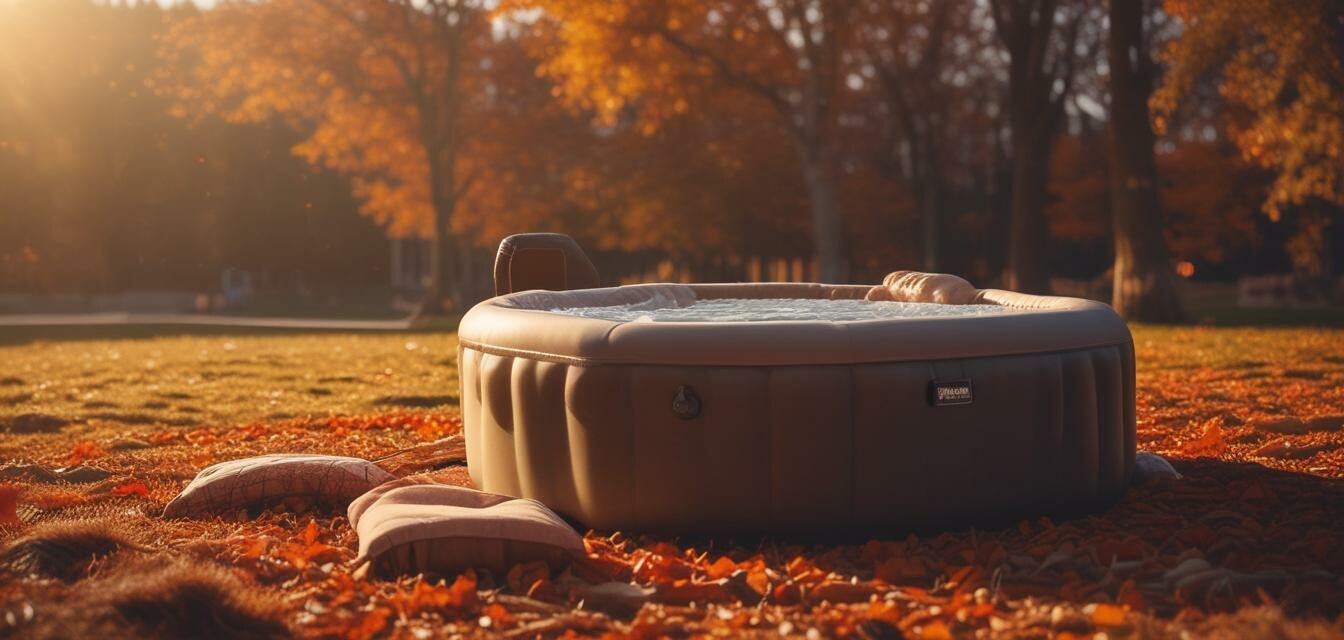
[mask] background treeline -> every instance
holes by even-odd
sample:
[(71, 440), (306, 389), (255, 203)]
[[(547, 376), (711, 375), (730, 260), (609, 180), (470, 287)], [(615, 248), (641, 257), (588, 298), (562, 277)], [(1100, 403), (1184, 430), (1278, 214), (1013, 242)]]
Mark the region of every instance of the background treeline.
[(281, 286), (308, 277), (317, 283), (383, 284), (387, 279), (387, 243), (377, 225), (359, 215), (347, 181), (334, 173), (311, 167), (288, 151), (301, 137), (279, 121), (239, 127), (216, 120), (189, 122), (170, 113), (171, 101), (155, 91), (154, 80), (160, 66), (158, 51), (167, 22), (193, 10), (166, 10), (153, 3), (130, 5), (64, 0), (0, 3), (0, 291), (105, 292), (132, 289), (209, 289), (218, 285), (222, 267), (247, 268)]
[[(1041, 289), (1047, 276), (1100, 281), (1116, 261), (1112, 95), (1118, 81), (1107, 61), (1115, 18), (1108, 3), (1079, 0), (821, 1), (527, 1), (273, 0), (196, 8), (143, 2), (0, 1), (0, 291), (92, 291), (214, 287), (223, 267), (247, 268), (269, 286), (360, 286), (388, 282), (388, 235), (432, 239), (431, 298), (468, 300), (489, 284), (483, 254), (504, 234), (527, 230), (562, 230), (594, 250), (608, 273), (639, 273), (669, 261), (693, 279), (745, 279), (760, 260), (807, 261), (802, 277), (870, 281), (895, 268), (922, 268), (963, 274), (978, 284)], [(1329, 276), (1344, 240), (1330, 187), (1290, 191), (1323, 179), (1248, 150), (1266, 112), (1229, 91), (1219, 59), (1193, 41), (1183, 59), (1173, 43), (1200, 35), (1189, 23), (1207, 2), (1140, 3), (1135, 57), (1151, 64), (1126, 81), (1142, 106), (1173, 64), (1180, 84), (1160, 95), (1154, 158), (1161, 243), (1161, 272), (1224, 280), (1242, 273), (1298, 270)], [(1238, 15), (1274, 2), (1232, 2), (1211, 40), (1229, 49)], [(1329, 23), (1328, 0), (1312, 0), (1277, 20)], [(1328, 62), (1341, 57), (1319, 43), (1344, 40), (1328, 30), (1298, 44)], [(1280, 105), (1304, 100), (1279, 94)]]

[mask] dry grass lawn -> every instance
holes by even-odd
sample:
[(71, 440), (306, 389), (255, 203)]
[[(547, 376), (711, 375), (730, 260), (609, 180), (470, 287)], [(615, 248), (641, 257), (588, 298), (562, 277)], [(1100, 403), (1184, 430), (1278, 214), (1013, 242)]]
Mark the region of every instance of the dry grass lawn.
[[(1005, 528), (911, 536), (852, 545), (804, 546), (777, 540), (738, 544), (633, 537), (615, 532), (589, 532), (590, 558), (557, 575), (526, 566), (508, 575), (366, 580), (352, 575), (356, 538), (341, 514), (275, 509), (209, 521), (164, 521), (157, 514), (198, 470), (220, 460), (277, 451), (308, 451), (373, 457), (457, 433), (456, 341), (452, 333), (318, 334), (78, 330), (0, 333), (0, 466), (0, 560), (0, 637), (202, 636), (429, 637), (453, 633), (514, 636), (730, 634), (880, 637), (1092, 637), (1207, 635), (1337, 637), (1344, 627), (1344, 329), (1136, 328), (1140, 448), (1169, 456), (1186, 479), (1137, 487), (1106, 513), (1068, 520), (1034, 519)], [(652, 596), (641, 608), (595, 607), (584, 598), (594, 584), (609, 580), (646, 586)], [(78, 483), (45, 474), (74, 464), (98, 470)], [(444, 477), (464, 482), (460, 468)]]

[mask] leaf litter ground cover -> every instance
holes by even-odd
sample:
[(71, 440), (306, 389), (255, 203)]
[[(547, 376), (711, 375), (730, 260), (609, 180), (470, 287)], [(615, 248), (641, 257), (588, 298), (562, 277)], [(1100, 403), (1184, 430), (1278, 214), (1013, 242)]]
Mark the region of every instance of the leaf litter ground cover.
[(507, 572), (376, 580), (355, 574), (357, 539), (343, 516), (299, 499), (206, 521), (164, 521), (157, 514), (198, 471), (216, 462), (266, 453), (306, 452), (376, 458), (409, 448), (411, 452), (379, 462), (396, 475), (424, 471), (447, 483), (468, 484), (461, 456), (452, 335), (219, 335), (24, 343), (0, 347), (0, 462), (0, 636), (43, 637), (201, 634), (202, 619), (237, 636), (432, 637), (446, 634), (531, 636), (794, 635), (805, 637), (1107, 637), (1196, 635), (1330, 637), (1344, 633), (1344, 338), (1340, 329), (1137, 328), (1139, 446), (1169, 457), (1185, 478), (1135, 487), (1109, 512), (1074, 518), (1037, 518), (995, 527), (830, 545), (647, 538), (619, 532), (588, 532), (588, 556), (561, 573), (525, 563)]

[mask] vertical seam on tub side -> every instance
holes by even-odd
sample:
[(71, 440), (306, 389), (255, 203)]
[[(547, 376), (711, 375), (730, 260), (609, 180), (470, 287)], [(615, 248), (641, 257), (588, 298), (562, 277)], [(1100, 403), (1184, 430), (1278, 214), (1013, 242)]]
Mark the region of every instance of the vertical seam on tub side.
[(777, 519), (775, 497), (776, 493), (774, 464), (775, 428), (773, 416), (773, 378), (777, 366), (770, 366), (766, 370), (764, 395), (765, 395), (764, 411), (765, 415), (767, 443), (765, 443), (766, 457), (765, 471), (768, 477), (766, 482), (768, 506), (767, 513), (767, 527), (771, 532), (777, 528)]
[(857, 435), (858, 423), (857, 398), (855, 378), (855, 371), (858, 365), (844, 366), (847, 372), (849, 427), (849, 471), (850, 485), (848, 499), (848, 520), (852, 526), (857, 522), (858, 510), (857, 506), (858, 484), (856, 458), (857, 460)]
[(1048, 357), (1053, 371), (1056, 375), (1052, 376), (1053, 411), (1051, 432), (1052, 436), (1051, 458), (1053, 472), (1057, 480), (1053, 499), (1060, 503), (1067, 502), (1066, 486), (1077, 479), (1068, 476), (1061, 467), (1070, 454), (1065, 448), (1065, 422), (1064, 418), (1066, 389), (1064, 385), (1064, 363), (1062, 354), (1055, 354)]
[[(861, 364), (842, 365), (846, 370), (848, 410), (849, 418), (849, 448), (848, 457), (849, 493), (847, 497), (847, 517), (851, 527), (855, 525), (858, 512), (857, 508), (858, 482), (857, 448), (858, 410), (855, 376), (855, 371)], [(853, 333), (849, 325), (840, 325), (846, 347), (846, 351), (851, 354), (855, 353), (855, 346), (853, 340)]]
[(1134, 462), (1137, 445), (1136, 422), (1137, 422), (1135, 353), (1133, 339), (1116, 347), (1120, 350), (1121, 365), (1122, 397), (1121, 401), (1122, 415), (1122, 423), (1125, 463), (1124, 477), (1126, 484), (1130, 481), (1134, 468)]
[[(1125, 465), (1122, 400), (1123, 395), (1122, 368), (1118, 349), (1114, 347), (1093, 349), (1094, 369), (1098, 377), (1097, 414), (1099, 434), (1105, 426), (1104, 432), (1099, 440), (1099, 451), (1102, 455), (1100, 469), (1103, 481), (1103, 495), (1108, 499), (1119, 496), (1123, 491), (1125, 476)], [(1105, 386), (1103, 400), (1103, 382)]]
[[(513, 446), (514, 485), (518, 496), (537, 499), (536, 495), (524, 490), (524, 477), (530, 475), (530, 469), (525, 469), (525, 463), (530, 461), (530, 456), (523, 452), (531, 436), (530, 430), (519, 419), (520, 408), (528, 401), (528, 369), (534, 368), (537, 361), (523, 358), (512, 358), (509, 377), (511, 413), (511, 431)], [(528, 479), (528, 485), (532, 484), (532, 480)]]
[(621, 431), (627, 432), (626, 451), (626, 459), (627, 504), (626, 509), (628, 521), (634, 522), (638, 528), (643, 524), (636, 520), (637, 489), (635, 468), (636, 440), (638, 428), (635, 415), (635, 396), (633, 367), (621, 367), (621, 383), (624, 388), (625, 405), (624, 418), (626, 428)]
[(550, 481), (556, 484), (554, 494), (558, 502), (564, 505), (564, 511), (570, 512), (572, 518), (577, 506), (577, 489), (574, 473), (570, 440), (570, 423), (567, 396), (573, 364), (556, 364), (562, 371), (559, 383), (558, 406), (548, 406), (547, 410), (556, 412), (561, 418), (562, 433), (555, 436), (563, 446), (563, 464), (560, 460), (559, 452), (555, 452), (557, 461), (552, 470)]

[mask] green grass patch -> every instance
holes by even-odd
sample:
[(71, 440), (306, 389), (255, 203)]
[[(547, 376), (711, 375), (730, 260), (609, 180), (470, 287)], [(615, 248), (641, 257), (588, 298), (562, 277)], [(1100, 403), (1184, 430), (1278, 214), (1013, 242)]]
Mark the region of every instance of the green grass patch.
[(35, 412), (71, 422), (171, 425), (233, 424), (305, 416), (351, 415), (455, 406), (457, 401), (456, 333), (447, 331), (422, 331), (398, 333), (307, 333), (159, 327), (67, 327), (13, 336), (0, 347), (0, 421)]

